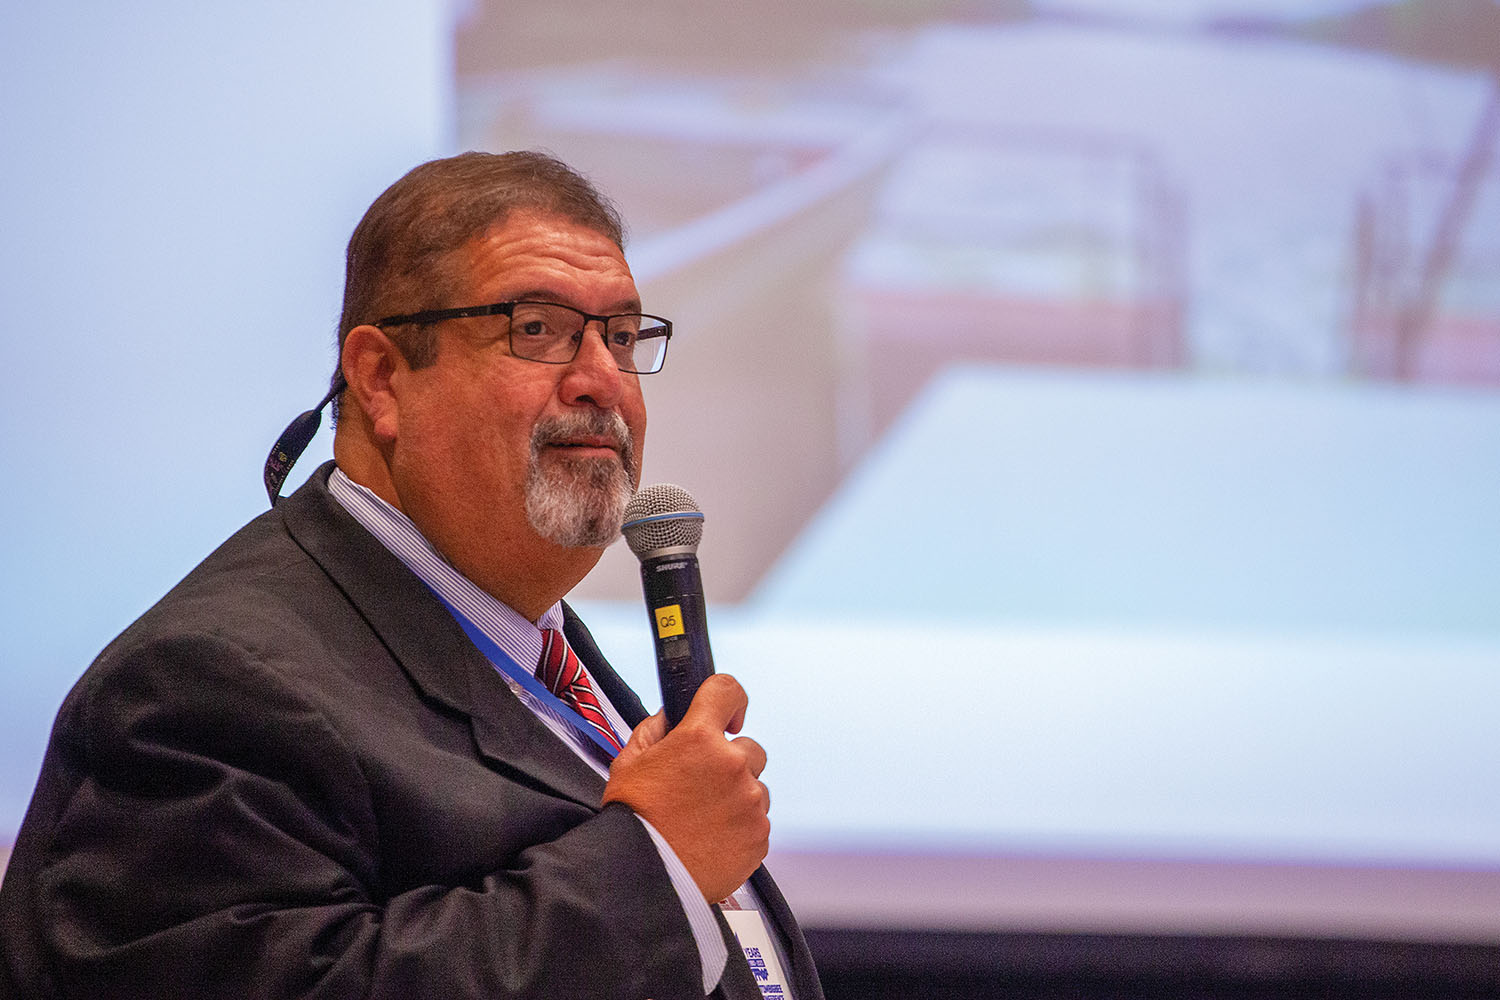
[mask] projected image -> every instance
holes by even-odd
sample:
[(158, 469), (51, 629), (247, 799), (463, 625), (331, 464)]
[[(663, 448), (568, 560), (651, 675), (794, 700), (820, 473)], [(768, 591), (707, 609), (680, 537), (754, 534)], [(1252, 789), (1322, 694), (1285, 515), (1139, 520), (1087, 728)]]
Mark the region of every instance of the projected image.
[[(746, 679), (780, 753), (826, 765), (777, 775), (781, 848), (842, 845), (1500, 864), (1500, 801), (1470, 794), (1500, 762), (1480, 733), (1500, 725), (1499, 533), (1492, 513), (1500, 448), (1500, 79), (1487, 38), (1500, 36), (1495, 3), (1032, 2), (800, 5), (706, 20), (679, 3), (537, 9), (498, 2), (475, 4), (459, 28), (457, 85), (461, 145), (492, 150), (540, 146), (578, 164), (618, 200), (633, 228), (628, 253), (647, 301), (679, 323), (666, 374), (646, 385), (653, 416), (645, 477), (687, 484), (709, 516), (703, 548), (719, 664)], [(652, 686), (633, 559), (616, 549), (577, 593), (618, 660)], [(910, 752), (873, 770), (822, 721), (828, 703), (849, 704)], [(990, 704), (983, 724), (926, 677), (934, 628), (962, 636), (944, 679)], [(619, 39), (609, 59), (586, 57), (565, 41), (580, 32)], [(1396, 751), (1388, 734), (1421, 731)]]
[[(1492, 163), (1500, 106), (1491, 50), (1474, 39), (1500, 37), (1500, 15), (1491, 3), (1086, 4), (931, 4), (897, 15), (885, 5), (838, 5), (843, 13), (790, 6), (775, 17), (733, 15), (711, 27), (671, 3), (621, 12), (602, 4), (542, 13), (499, 2), (474, 6), (458, 39), (460, 145), (491, 149), (542, 147), (579, 164), (619, 200), (633, 227), (632, 260), (646, 293), (679, 314), (672, 377), (650, 385), (658, 412), (693, 415), (691, 427), (655, 424), (649, 470), (695, 481), (718, 518), (725, 555), (713, 585), (720, 599), (744, 600), (839, 484), (940, 372), (952, 364), (1272, 379), (1327, 388), (1382, 384), (1500, 386), (1500, 169)], [(568, 23), (621, 38), (611, 59), (584, 59), (566, 43)], [(593, 596), (628, 597), (628, 571), (596, 582)]]

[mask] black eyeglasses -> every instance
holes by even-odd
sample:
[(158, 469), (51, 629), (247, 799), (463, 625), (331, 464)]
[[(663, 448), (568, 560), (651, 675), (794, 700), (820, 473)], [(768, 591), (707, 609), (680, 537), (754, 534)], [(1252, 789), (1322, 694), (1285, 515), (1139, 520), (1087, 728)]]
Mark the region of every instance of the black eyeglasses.
[[(662, 369), (673, 325), (664, 317), (635, 313), (602, 316), (589, 314), (558, 303), (519, 301), (472, 307), (426, 311), (384, 318), (373, 325), (380, 327), (431, 323), (460, 318), (504, 315), (510, 319), (508, 335), (512, 354), (523, 359), (550, 364), (567, 364), (577, 356), (587, 324), (597, 321), (603, 324), (603, 340), (621, 371), (638, 374), (654, 374)], [(271, 450), (262, 474), (271, 505), (278, 503), (281, 485), (321, 424), (321, 411), (347, 387), (341, 372), (319, 405), (293, 419)]]
[(515, 301), (481, 306), (433, 310), (388, 317), (373, 324), (379, 328), (411, 324), (424, 325), (452, 319), (501, 315), (509, 318), (510, 353), (519, 358), (549, 364), (567, 364), (577, 356), (587, 325), (598, 320), (603, 326), (602, 338), (620, 370), (627, 373), (652, 374), (662, 370), (672, 329), (670, 320), (649, 314), (630, 313), (605, 316), (589, 314), (568, 306), (549, 302)]

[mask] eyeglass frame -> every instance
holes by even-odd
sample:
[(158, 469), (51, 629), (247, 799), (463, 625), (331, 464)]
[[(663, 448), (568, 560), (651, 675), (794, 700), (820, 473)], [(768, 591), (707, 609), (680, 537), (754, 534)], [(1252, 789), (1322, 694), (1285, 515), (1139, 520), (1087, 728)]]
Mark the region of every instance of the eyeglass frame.
[(602, 325), (601, 338), (608, 349), (609, 320), (629, 316), (658, 321), (665, 331), (660, 335), (664, 339), (659, 365), (650, 371), (637, 371), (619, 367), (622, 372), (644, 375), (659, 373), (664, 367), (667, 350), (673, 331), (672, 321), (657, 315), (634, 312), (606, 315), (589, 314), (567, 304), (537, 300), (516, 300), (479, 306), (429, 310), (387, 317), (372, 324), (378, 328), (403, 325), (427, 325), (451, 319), (503, 315), (512, 320), (515, 307), (522, 305), (548, 306), (566, 309), (583, 317), (583, 322), (573, 355), (565, 361), (548, 361), (515, 354), (513, 343), (513, 324), (507, 329), (507, 340), (513, 356), (524, 360), (545, 364), (568, 364), (575, 360), (583, 342), (582, 335), (592, 321), (599, 320)]

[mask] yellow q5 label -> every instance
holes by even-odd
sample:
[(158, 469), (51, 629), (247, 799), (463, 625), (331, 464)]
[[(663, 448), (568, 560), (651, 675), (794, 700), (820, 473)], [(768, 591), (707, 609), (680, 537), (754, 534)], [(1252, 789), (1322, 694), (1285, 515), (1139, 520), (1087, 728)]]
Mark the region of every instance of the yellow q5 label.
[(659, 638), (665, 638), (671, 636), (683, 635), (685, 631), (683, 626), (682, 617), (679, 605), (674, 604), (655, 609), (655, 616)]

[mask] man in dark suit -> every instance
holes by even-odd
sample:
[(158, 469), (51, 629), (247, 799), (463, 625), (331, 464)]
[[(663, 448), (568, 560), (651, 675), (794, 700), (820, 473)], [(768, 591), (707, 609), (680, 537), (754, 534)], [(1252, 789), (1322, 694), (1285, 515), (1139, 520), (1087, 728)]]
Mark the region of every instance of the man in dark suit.
[(659, 368), (671, 324), (642, 312), (612, 207), (568, 167), (539, 154), (469, 154), (420, 166), (377, 199), (351, 239), (340, 346), (334, 462), (229, 540), (102, 653), (64, 703), (0, 896), (0, 995), (29, 997), (756, 998), (822, 999), (815, 971), (798, 927), (763, 867), (769, 832), (764, 750), (739, 732), (747, 696), (730, 676), (712, 677), (670, 734), (611, 670), (563, 599), (618, 534), (624, 503), (638, 480), (646, 417), (638, 378)]

